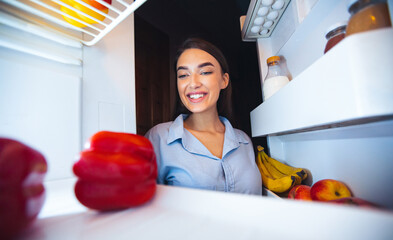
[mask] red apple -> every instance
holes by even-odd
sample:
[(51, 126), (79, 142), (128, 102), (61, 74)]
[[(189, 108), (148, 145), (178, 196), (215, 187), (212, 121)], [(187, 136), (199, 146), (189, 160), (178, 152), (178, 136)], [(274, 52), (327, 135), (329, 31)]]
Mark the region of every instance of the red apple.
[(337, 180), (331, 179), (324, 179), (315, 183), (311, 188), (310, 193), (312, 200), (323, 201), (328, 201), (352, 196), (351, 192), (347, 186), (342, 182)]
[(288, 197), (289, 199), (304, 200), (309, 201), (313, 200), (311, 198), (310, 191), (311, 187), (306, 185), (295, 185), (289, 192)]
[[(94, 0), (88, 0), (88, 3), (92, 6), (99, 10), (103, 10), (108, 8), (107, 7), (101, 4)], [(112, 2), (112, 0), (105, 0), (103, 1), (109, 4), (113, 3)]]
[(338, 204), (351, 205), (359, 206), (364, 207), (370, 207), (377, 208), (381, 207), (379, 206), (378, 205), (360, 198), (354, 197), (345, 197), (347, 198), (342, 198), (334, 200), (329, 201), (329, 202)]

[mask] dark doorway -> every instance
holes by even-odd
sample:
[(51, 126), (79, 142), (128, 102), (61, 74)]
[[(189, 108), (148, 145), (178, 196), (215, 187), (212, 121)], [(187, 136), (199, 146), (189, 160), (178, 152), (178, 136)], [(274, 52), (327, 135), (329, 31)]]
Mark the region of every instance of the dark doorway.
[[(199, 37), (211, 42), (220, 48), (226, 57), (229, 65), (233, 91), (233, 104), (234, 120), (231, 124), (236, 128), (241, 129), (251, 137), (250, 112), (262, 103), (262, 98), (259, 69), (256, 47), (256, 42), (243, 42), (241, 39), (240, 20), (240, 16), (245, 15), (248, 9), (250, 0), (147, 0), (135, 13), (136, 19), (140, 18), (168, 36), (169, 42), (169, 63), (162, 59), (162, 65), (167, 65), (169, 73), (169, 91), (163, 96), (168, 98), (170, 111), (172, 113), (176, 94), (175, 85), (175, 77), (173, 69), (173, 62), (177, 47), (188, 37)], [(142, 43), (149, 40), (142, 40), (137, 38), (149, 35), (141, 32), (150, 31), (150, 28), (144, 28), (138, 27), (138, 21), (136, 21), (135, 37), (137, 41)], [(259, 144), (266, 147), (266, 142), (265, 138), (253, 138), (254, 145)], [(157, 45), (159, 40), (152, 39)], [(162, 118), (162, 122), (169, 121)]]
[(143, 135), (153, 126), (159, 123), (165, 122), (170, 120), (169, 85), (169, 80), (170, 76), (169, 71), (169, 38), (166, 34), (136, 15), (135, 19), (135, 61), (136, 89), (136, 103), (137, 133)]

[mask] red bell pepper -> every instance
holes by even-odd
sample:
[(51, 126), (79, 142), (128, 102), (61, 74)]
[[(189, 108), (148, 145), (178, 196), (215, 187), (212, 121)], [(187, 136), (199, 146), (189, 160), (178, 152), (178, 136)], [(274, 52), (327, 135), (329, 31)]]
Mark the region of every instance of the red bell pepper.
[(74, 164), (73, 169), (74, 173), (78, 178), (75, 188), (75, 194), (78, 200), (84, 205), (89, 208), (99, 210), (111, 210), (127, 208), (145, 203), (155, 195), (156, 186), (157, 168), (156, 159), (153, 147), (151, 143), (147, 138), (136, 134), (102, 131), (95, 134), (90, 138), (88, 148), (80, 153), (79, 160)]
[(14, 237), (31, 224), (35, 220), (41, 209), (45, 200), (45, 191), (43, 183), (44, 178), (47, 171), (47, 163), (44, 157), (41, 153), (22, 143), (17, 141), (5, 138), (0, 138), (0, 239), (9, 239)]

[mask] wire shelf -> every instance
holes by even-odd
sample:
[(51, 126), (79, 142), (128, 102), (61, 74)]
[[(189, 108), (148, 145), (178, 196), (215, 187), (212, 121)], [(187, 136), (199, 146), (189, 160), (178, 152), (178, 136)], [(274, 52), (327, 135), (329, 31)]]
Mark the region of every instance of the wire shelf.
[(24, 0), (1, 0), (2, 8), (0, 15), (0, 23), (46, 38), (56, 39), (69, 46), (81, 44), (91, 46), (95, 44), (99, 41), (120, 23), (142, 5), (147, 0), (113, 0), (109, 1), (99, 0)]

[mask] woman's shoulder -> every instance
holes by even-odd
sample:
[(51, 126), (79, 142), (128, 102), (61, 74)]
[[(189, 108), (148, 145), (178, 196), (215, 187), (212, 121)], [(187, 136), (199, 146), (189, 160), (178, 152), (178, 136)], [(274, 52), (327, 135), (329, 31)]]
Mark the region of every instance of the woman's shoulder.
[(168, 122), (160, 123), (151, 128), (146, 134), (146, 136), (153, 135), (151, 134), (158, 135), (163, 135), (167, 133), (169, 129), (173, 122), (174, 121), (170, 121)]
[(251, 139), (248, 135), (247, 133), (246, 133), (242, 130), (234, 128), (235, 133), (239, 136), (240, 136), (245, 139), (250, 141)]
[(239, 142), (243, 142), (248, 143), (246, 142), (251, 142), (251, 138), (249, 137), (247, 133), (240, 129), (238, 129), (232, 126), (232, 125), (228, 119), (224, 117), (220, 117), (220, 119), (224, 121), (225, 125), (231, 129), (232, 129), (234, 135), (238, 138)]
[(145, 136), (149, 138), (166, 138), (170, 135), (175, 133), (179, 133), (179, 130), (182, 130), (183, 126), (183, 121), (184, 115), (180, 115), (173, 121), (171, 121), (158, 124), (150, 129), (146, 134)]
[(242, 130), (241, 129), (233, 128), (233, 131), (235, 135), (239, 142), (245, 143), (249, 143), (252, 142), (252, 141), (248, 134)]

